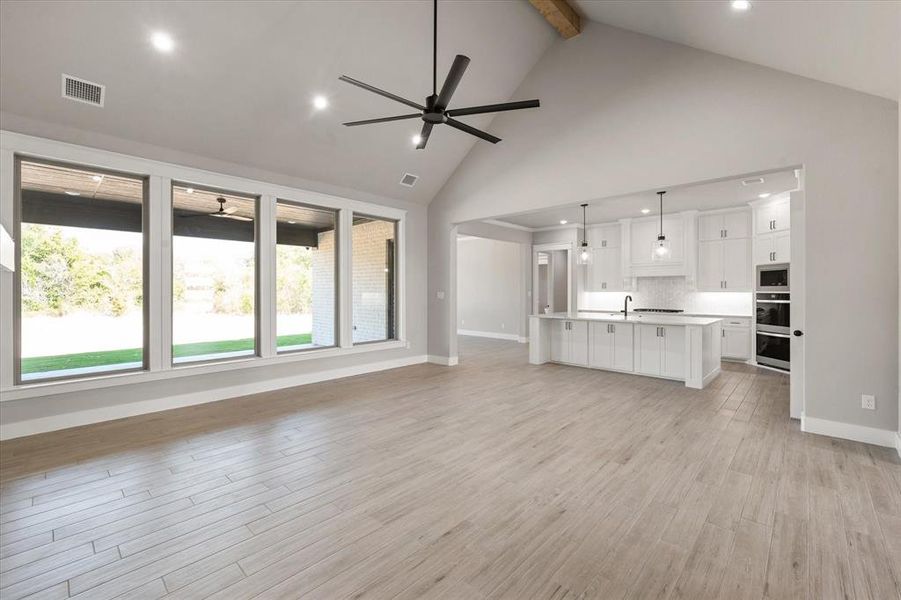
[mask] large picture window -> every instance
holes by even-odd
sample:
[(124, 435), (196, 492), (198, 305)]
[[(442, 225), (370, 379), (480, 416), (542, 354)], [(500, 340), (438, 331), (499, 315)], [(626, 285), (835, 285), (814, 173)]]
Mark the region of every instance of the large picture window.
[(184, 184), (173, 184), (172, 301), (173, 310), (172, 355), (174, 364), (257, 355), (256, 282), (256, 244), (257, 198), (238, 194), (197, 188)]
[(276, 257), (277, 351), (287, 352), (335, 345), (336, 329), (336, 211), (279, 200), (276, 205)]
[(397, 222), (354, 214), (352, 230), (352, 281), (353, 343), (360, 343), (396, 339), (396, 254)]
[(16, 321), (17, 346), (16, 377), (21, 382), (95, 375), (99, 373), (145, 368), (145, 218), (146, 182), (145, 178), (74, 166), (54, 164), (24, 158), (17, 160), (18, 201), (17, 206), (17, 266), (15, 279), (18, 317)]

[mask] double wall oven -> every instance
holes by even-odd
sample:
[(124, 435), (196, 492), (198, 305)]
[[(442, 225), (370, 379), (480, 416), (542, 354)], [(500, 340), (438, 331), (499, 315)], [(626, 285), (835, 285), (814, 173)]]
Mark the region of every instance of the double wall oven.
[(757, 267), (755, 302), (756, 322), (756, 362), (760, 364), (790, 371), (791, 312), (790, 291), (789, 287), (790, 277), (789, 263), (762, 265)]

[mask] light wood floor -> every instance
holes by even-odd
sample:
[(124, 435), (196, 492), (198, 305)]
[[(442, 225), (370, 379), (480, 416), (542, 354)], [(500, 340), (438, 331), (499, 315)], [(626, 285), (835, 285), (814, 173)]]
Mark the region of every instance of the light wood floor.
[(67, 598), (408, 598), (511, 599), (640, 598), (898, 598), (901, 587), (901, 468), (892, 450), (801, 433), (787, 417), (787, 377), (732, 365), (705, 391), (688, 390), (678, 383), (552, 365), (528, 366), (524, 344), (463, 338), (461, 367), (417, 366), (2, 443), (0, 598)]

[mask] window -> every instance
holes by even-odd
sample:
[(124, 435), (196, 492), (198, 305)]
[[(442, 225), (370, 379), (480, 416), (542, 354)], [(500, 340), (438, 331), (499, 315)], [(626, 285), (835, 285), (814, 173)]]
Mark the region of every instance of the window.
[(15, 335), (17, 355), (15, 373), (18, 382), (85, 376), (114, 371), (145, 369), (146, 313), (144, 303), (146, 289), (144, 235), (147, 186), (145, 178), (74, 166), (54, 164), (23, 158), (17, 160), (18, 201), (16, 207), (17, 268), (14, 279), (16, 303)]
[(277, 351), (286, 352), (335, 345), (336, 331), (336, 211), (311, 207), (280, 200), (276, 203), (276, 309)]
[(193, 187), (186, 184), (173, 184), (172, 300), (173, 311), (172, 356), (174, 364), (257, 355), (256, 282), (256, 244), (257, 198), (243, 195)]
[(396, 339), (396, 253), (397, 221), (354, 215), (353, 219), (352, 248), (352, 282), (353, 342), (358, 343)]

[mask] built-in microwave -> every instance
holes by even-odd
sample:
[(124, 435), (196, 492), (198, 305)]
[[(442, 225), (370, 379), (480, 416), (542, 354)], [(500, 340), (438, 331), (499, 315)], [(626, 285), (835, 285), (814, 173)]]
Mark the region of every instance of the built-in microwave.
[(759, 292), (788, 292), (790, 289), (790, 265), (787, 263), (769, 264), (757, 266), (756, 290)]

